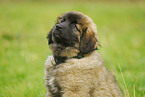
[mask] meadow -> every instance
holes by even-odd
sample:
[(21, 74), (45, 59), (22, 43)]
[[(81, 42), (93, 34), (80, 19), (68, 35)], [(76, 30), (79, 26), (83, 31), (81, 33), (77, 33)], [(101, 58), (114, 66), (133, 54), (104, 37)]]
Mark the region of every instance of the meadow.
[(7, 2), (3, 3), (0, 3), (0, 97), (45, 97), (46, 91), (44, 83), (44, 65), (46, 57), (51, 54), (49, 48), (46, 37), (48, 33), (51, 29), (55, 23), (57, 17), (62, 13), (70, 11), (79, 11), (91, 17), (96, 24), (98, 29), (98, 35), (101, 46), (99, 50), (96, 50), (102, 55), (105, 64), (110, 71), (114, 74), (119, 85), (125, 97), (145, 97), (145, 6), (145, 2), (88, 2), (18, 2)]

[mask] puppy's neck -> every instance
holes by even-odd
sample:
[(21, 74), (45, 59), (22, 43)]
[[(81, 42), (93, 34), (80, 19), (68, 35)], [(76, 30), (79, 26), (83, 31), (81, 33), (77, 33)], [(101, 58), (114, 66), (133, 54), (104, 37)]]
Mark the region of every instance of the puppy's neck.
[(49, 46), (54, 57), (56, 57), (56, 59), (60, 59), (60, 58), (64, 59), (67, 58), (65, 59), (69, 58), (73, 58), (77, 56), (78, 56), (78, 55), (80, 52), (77, 46), (71, 47), (66, 47), (60, 44), (58, 44), (52, 43), (54, 44), (50, 44)]

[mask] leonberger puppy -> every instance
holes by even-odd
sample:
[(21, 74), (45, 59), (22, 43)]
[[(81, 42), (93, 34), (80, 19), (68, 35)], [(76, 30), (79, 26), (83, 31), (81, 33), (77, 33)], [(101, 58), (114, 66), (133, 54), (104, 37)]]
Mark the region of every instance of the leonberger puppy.
[(58, 18), (55, 25), (52, 29), (48, 35), (48, 43), (52, 53), (52, 56), (48, 56), (48, 57), (45, 64), (46, 65), (45, 76), (45, 82), (47, 89), (47, 93), (46, 97), (121, 97), (123, 96), (118, 86), (114, 77), (106, 68), (101, 57), (98, 52), (95, 51), (99, 45), (96, 26), (92, 19), (86, 15), (82, 14), (84, 13), (79, 12), (71, 11), (73, 12), (69, 12), (65, 13), (58, 17)]

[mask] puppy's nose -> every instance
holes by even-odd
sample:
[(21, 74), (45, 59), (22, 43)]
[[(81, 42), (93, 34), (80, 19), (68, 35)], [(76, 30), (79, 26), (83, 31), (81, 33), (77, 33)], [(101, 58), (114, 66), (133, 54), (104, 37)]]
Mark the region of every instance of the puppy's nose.
[(61, 30), (62, 30), (63, 27), (61, 26), (63, 25), (57, 24), (56, 25), (56, 29)]

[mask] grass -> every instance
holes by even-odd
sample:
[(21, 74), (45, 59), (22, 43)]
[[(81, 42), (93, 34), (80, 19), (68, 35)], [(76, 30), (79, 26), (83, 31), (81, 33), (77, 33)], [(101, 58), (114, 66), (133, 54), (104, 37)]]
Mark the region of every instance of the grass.
[[(85, 2), (73, 3), (67, 3), (33, 2), (14, 3), (1, 3), (0, 6), (0, 97), (45, 97), (46, 91), (44, 84), (44, 64), (45, 60), (50, 53), (47, 43), (46, 36), (50, 30), (53, 26), (58, 15), (65, 12), (70, 11), (80, 11), (86, 14), (92, 18), (97, 25), (98, 29), (98, 34), (100, 42), (102, 46), (98, 52), (101, 53), (102, 56), (108, 69), (115, 75), (119, 85), (125, 96), (128, 90), (130, 97), (136, 96), (137, 97), (145, 97), (145, 41), (145, 9), (144, 2), (140, 3), (131, 3), (127, 2), (113, 3), (90, 2), (86, 3)], [(122, 74), (125, 77), (123, 82)], [(126, 86), (125, 88), (124, 82), (125, 80)]]

